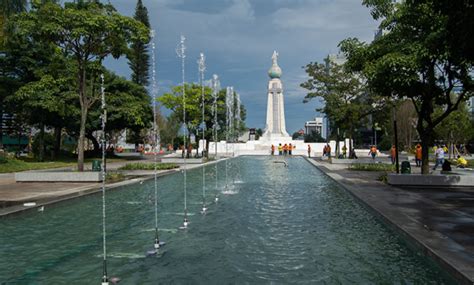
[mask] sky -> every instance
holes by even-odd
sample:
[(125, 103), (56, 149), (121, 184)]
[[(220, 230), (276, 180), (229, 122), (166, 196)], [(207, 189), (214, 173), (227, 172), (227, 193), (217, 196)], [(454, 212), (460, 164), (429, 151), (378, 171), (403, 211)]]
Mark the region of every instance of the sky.
[[(283, 71), (282, 79), (284, 91), (286, 127), (290, 134), (304, 127), (304, 123), (319, 115), (315, 110), (320, 104), (315, 100), (308, 103), (302, 103), (306, 90), (298, 86), (308, 78), (302, 67), (311, 62), (322, 62), (327, 55), (337, 53), (339, 41), (349, 37), (356, 37), (365, 41), (371, 41), (377, 28), (377, 24), (370, 15), (370, 11), (357, 0), (143, 0), (143, 4), (147, 7), (152, 28), (155, 32), (157, 79), (160, 94), (169, 91), (171, 86), (178, 85), (181, 81), (181, 63), (175, 51), (182, 33), (186, 38), (186, 82), (199, 82), (197, 61), (201, 51), (206, 55), (206, 79), (210, 79), (214, 73), (219, 76), (222, 87), (231, 86), (239, 93), (247, 111), (246, 126), (260, 128), (265, 127), (268, 76), (267, 72), (271, 65), (271, 56), (275, 49), (279, 54), (278, 62)], [(120, 13), (129, 16), (133, 16), (137, 0), (110, 0)], [(118, 74), (130, 78), (130, 71), (124, 58), (118, 60), (108, 59), (106, 65)]]

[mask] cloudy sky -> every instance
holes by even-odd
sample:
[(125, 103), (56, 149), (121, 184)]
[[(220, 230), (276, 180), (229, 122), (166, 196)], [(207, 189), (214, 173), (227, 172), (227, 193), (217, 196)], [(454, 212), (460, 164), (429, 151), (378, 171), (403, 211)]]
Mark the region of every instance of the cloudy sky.
[[(180, 82), (180, 61), (175, 52), (181, 33), (187, 37), (186, 81), (198, 82), (197, 60), (201, 51), (206, 55), (206, 78), (211, 78), (212, 74), (219, 74), (222, 87), (231, 86), (241, 95), (243, 103), (247, 109), (247, 126), (252, 127), (263, 128), (265, 124), (268, 76), (267, 71), (271, 65), (271, 56), (274, 49), (280, 53), (279, 64), (283, 71), (283, 76), (287, 129), (290, 134), (303, 127), (305, 122), (315, 117), (318, 102), (301, 103), (306, 91), (298, 86), (307, 78), (302, 67), (310, 62), (321, 62), (328, 53), (337, 53), (337, 46), (340, 41), (348, 37), (356, 37), (369, 42), (373, 37), (377, 24), (371, 17), (368, 9), (361, 5), (361, 0), (142, 0), (148, 9), (151, 25), (156, 32), (157, 58), (157, 75), (161, 94)], [(133, 16), (136, 0), (109, 0), (123, 14)], [(121, 75), (129, 77), (130, 73), (125, 60), (108, 60), (107, 65)]]

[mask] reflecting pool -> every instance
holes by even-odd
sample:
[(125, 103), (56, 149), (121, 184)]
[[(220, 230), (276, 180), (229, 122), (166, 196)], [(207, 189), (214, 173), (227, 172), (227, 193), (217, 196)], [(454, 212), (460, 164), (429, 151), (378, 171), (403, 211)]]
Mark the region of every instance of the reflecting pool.
[[(219, 204), (210, 204), (207, 216), (200, 215), (202, 196), (202, 171), (197, 169), (188, 172), (188, 205), (190, 224), (187, 230), (177, 230), (183, 219), (183, 175), (179, 174), (159, 178), (159, 225), (161, 237), (167, 244), (158, 256), (145, 257), (145, 252), (152, 248), (154, 236), (153, 180), (107, 192), (108, 274), (122, 279), (121, 284), (271, 284), (319, 284), (449, 284), (454, 283), (441, 269), (415, 251), (327, 177), (302, 158), (287, 158), (288, 166), (274, 161), (282, 158), (264, 157), (240, 157), (230, 161), (228, 182), (230, 186), (224, 193), (224, 162), (218, 163), (219, 189), (215, 188), (214, 165), (207, 166), (207, 202), (211, 203), (217, 190), (219, 194)], [(46, 207), (44, 212), (31, 212), (0, 219), (0, 284), (100, 284), (102, 267), (101, 246), (101, 195), (93, 195)]]

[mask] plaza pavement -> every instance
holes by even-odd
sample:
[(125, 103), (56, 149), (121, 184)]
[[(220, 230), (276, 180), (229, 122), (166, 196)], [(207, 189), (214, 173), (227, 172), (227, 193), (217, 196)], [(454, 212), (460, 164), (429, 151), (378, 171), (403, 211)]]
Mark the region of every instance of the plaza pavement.
[[(25, 211), (32, 210), (36, 210), (38, 207), (70, 199), (76, 198), (101, 191), (101, 183), (82, 183), (60, 182), (37, 182), (15, 183), (15, 173), (5, 173), (0, 175), (0, 218)], [(131, 171), (122, 171), (120, 172), (128, 178), (123, 181), (112, 183), (107, 183), (106, 188), (107, 190), (153, 178), (155, 173), (152, 171), (133, 170)], [(126, 161), (107, 163), (107, 171), (114, 171), (127, 163), (134, 162), (151, 162), (153, 157), (149, 157), (142, 160)], [(179, 169), (164, 170), (158, 171), (158, 176), (179, 172), (183, 168), (182, 164)], [(31, 207), (26, 207), (22, 204), (27, 202), (35, 202), (37, 206)], [(188, 164), (186, 168), (191, 169), (201, 166), (203, 164)], [(58, 168), (54, 170), (70, 171), (70, 166), (65, 168)], [(91, 165), (87, 164), (84, 170), (90, 170)], [(209, 164), (215, 163), (212, 160)]]
[(399, 188), (388, 185), (380, 181), (381, 172), (357, 171), (348, 170), (346, 165), (331, 164), (317, 159), (307, 159), (316, 167), (335, 181), (389, 226), (412, 244), (420, 248), (423, 253), (432, 258), (445, 269), (457, 280), (462, 284), (474, 284), (474, 188), (450, 189), (443, 189)]

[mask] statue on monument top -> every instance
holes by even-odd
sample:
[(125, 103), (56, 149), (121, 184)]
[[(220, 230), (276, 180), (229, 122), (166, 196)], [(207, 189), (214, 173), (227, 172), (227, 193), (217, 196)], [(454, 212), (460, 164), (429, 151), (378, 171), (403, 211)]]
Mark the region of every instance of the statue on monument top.
[(282, 73), (282, 71), (277, 62), (278, 58), (279, 55), (277, 51), (274, 51), (272, 57), (272, 65), (268, 72), (269, 76), (273, 79), (277, 79), (281, 77)]
[(278, 59), (279, 54), (278, 53), (277, 51), (274, 51), (272, 57), (273, 66), (274, 65), (278, 65), (277, 61)]

